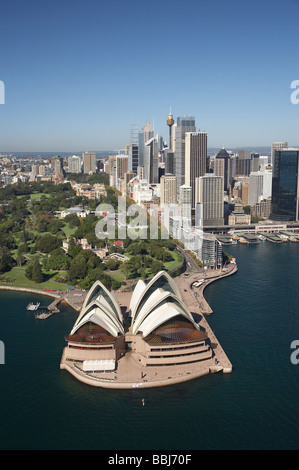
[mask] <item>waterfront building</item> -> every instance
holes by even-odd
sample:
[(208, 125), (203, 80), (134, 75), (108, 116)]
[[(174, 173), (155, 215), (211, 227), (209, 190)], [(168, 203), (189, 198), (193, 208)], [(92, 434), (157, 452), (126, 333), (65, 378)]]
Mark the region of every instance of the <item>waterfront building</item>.
[(91, 174), (96, 173), (96, 157), (95, 153), (91, 152), (85, 152), (82, 154), (83, 166), (83, 172), (86, 174)]
[(266, 198), (268, 199), (263, 200), (258, 203), (251, 206), (251, 216), (254, 217), (258, 217), (263, 219), (267, 219), (270, 217), (271, 211), (271, 197)]
[(191, 206), (193, 210), (195, 207), (195, 182), (196, 178), (205, 175), (206, 171), (207, 161), (207, 132), (186, 132), (185, 137), (185, 185), (190, 186), (191, 188)]
[(274, 150), (274, 157), (273, 173), (272, 186), (272, 202), (271, 219), (279, 221), (299, 221), (299, 216), (298, 212), (299, 200), (299, 148), (282, 148), (279, 150)]
[(228, 217), (228, 224), (229, 226), (238, 225), (249, 225), (251, 222), (251, 215), (244, 212), (244, 210), (235, 210), (231, 212)]
[(214, 234), (208, 233), (203, 233), (203, 238), (202, 242), (201, 251), (198, 255), (199, 258), (204, 265), (211, 269), (218, 269), (222, 268), (223, 263), (223, 259), (222, 246), (219, 240), (218, 241)]
[(224, 225), (224, 184), (223, 177), (212, 174), (207, 174), (204, 176), (196, 178), (196, 193), (195, 200), (196, 204), (195, 211), (196, 226), (209, 226)]
[[(213, 355), (210, 340), (205, 329), (196, 323), (190, 311), (183, 301), (181, 294), (175, 282), (166, 272), (161, 271), (146, 284), (143, 280), (139, 280), (133, 292), (126, 312), (123, 313), (115, 295), (107, 290), (100, 281), (95, 282), (87, 295), (80, 313), (70, 333), (66, 338), (67, 345), (64, 349), (60, 365), (61, 369), (66, 369), (82, 381), (96, 382), (99, 380), (98, 373), (115, 371), (119, 373), (120, 360), (123, 356), (127, 356), (129, 364), (139, 370), (141, 366), (144, 372), (148, 369), (157, 371), (155, 375), (160, 374), (161, 370), (166, 371), (168, 366), (171, 376), (171, 368), (177, 366), (201, 366), (204, 361), (208, 361), (208, 368)], [(126, 373), (130, 377), (130, 370)]]

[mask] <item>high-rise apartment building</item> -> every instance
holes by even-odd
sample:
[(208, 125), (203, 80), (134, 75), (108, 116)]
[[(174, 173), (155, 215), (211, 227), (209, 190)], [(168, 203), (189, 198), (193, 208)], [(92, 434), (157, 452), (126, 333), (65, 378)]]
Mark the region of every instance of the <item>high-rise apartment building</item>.
[(191, 186), (191, 205), (194, 210), (195, 207), (195, 184), (196, 178), (205, 175), (206, 171), (207, 159), (207, 132), (185, 132), (185, 183), (187, 186)]
[(211, 174), (207, 174), (204, 176), (196, 178), (196, 182), (195, 203), (196, 201), (195, 224), (198, 226), (211, 226), (224, 225), (224, 182), (222, 177)]
[(176, 127), (174, 128), (173, 143), (175, 158), (175, 175), (177, 178), (178, 188), (185, 184), (185, 136), (186, 132), (196, 132), (195, 118), (190, 116), (184, 116), (182, 117), (178, 117)]
[(164, 203), (165, 204), (175, 204), (177, 201), (177, 180), (175, 176), (170, 174), (166, 174), (161, 177), (160, 182), (160, 203), (163, 208)]
[(298, 221), (299, 219), (299, 167), (299, 148), (282, 148), (282, 149), (274, 151), (274, 159), (272, 183), (272, 202), (271, 219), (279, 221)]
[(96, 173), (96, 157), (95, 153), (91, 152), (85, 152), (82, 154), (83, 166), (83, 172), (87, 174), (91, 174)]
[(81, 157), (79, 156), (74, 155), (68, 157), (68, 172), (73, 173), (81, 173)]
[(62, 179), (64, 176), (63, 163), (63, 158), (58, 156), (50, 158), (51, 166), (53, 169), (55, 174), (55, 178), (60, 179)]

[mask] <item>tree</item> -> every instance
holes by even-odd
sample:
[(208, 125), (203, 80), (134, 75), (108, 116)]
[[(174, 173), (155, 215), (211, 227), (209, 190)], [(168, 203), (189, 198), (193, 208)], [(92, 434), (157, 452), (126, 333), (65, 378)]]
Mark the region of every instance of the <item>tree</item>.
[(41, 283), (43, 280), (43, 275), (41, 267), (39, 262), (37, 259), (35, 260), (27, 266), (25, 273), (26, 277), (36, 283)]
[(36, 245), (36, 250), (45, 253), (49, 253), (54, 250), (62, 246), (62, 240), (59, 238), (53, 235), (49, 234), (44, 234), (38, 241)]
[(10, 271), (12, 267), (16, 265), (16, 263), (9, 251), (6, 247), (2, 247), (0, 250), (0, 274), (2, 274), (5, 272)]

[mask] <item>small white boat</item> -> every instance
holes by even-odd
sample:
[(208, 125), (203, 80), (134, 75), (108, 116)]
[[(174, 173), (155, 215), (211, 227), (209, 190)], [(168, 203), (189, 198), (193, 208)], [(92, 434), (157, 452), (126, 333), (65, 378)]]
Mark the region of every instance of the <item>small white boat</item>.
[(40, 305), (40, 303), (35, 304), (31, 303), (29, 303), (27, 307), (27, 310), (31, 311), (35, 311), (38, 310), (38, 309)]

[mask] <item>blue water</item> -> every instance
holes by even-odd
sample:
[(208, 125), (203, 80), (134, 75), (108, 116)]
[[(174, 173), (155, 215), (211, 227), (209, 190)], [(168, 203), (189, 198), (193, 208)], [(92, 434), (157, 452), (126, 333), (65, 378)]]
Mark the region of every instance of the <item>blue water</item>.
[[(44, 321), (35, 320), (34, 313), (25, 311), (29, 301), (40, 301), (46, 305), (51, 302), (51, 298), (22, 293), (0, 292), (0, 338), (5, 344), (5, 365), (0, 365), (0, 449), (75, 449), (140, 450), (247, 449), (298, 449), (299, 387), (299, 366), (291, 363), (291, 342), (299, 338), (298, 282), (297, 268), (299, 245), (292, 244), (276, 245), (264, 242), (257, 246), (238, 245), (224, 248), (237, 258), (239, 270), (236, 275), (211, 284), (204, 293), (214, 312), (207, 319), (234, 367), (233, 374), (216, 374), (173, 386), (154, 389), (125, 391), (111, 390), (90, 387), (77, 381), (65, 371), (59, 369), (62, 350), (65, 345), (64, 336), (68, 334), (77, 316), (70, 307), (63, 307), (62, 312)], [(140, 401), (145, 398), (145, 407)]]

